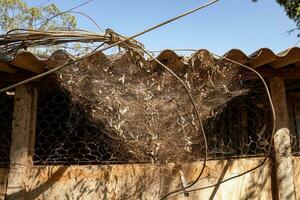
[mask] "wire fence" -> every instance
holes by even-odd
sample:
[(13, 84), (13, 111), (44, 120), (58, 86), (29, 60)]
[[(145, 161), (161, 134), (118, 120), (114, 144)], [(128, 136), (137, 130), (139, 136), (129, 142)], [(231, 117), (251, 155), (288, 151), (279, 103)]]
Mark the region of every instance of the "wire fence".
[[(203, 159), (203, 141), (193, 136), (198, 135), (193, 116), (188, 100), (181, 94), (182, 88), (174, 82), (168, 86), (160, 85), (158, 79), (167, 85), (167, 78), (155, 78), (157, 86), (145, 91), (142, 99), (138, 101), (138, 93), (141, 85), (155, 84), (147, 79), (142, 82), (135, 82), (139, 79), (134, 74), (132, 80), (129, 73), (138, 68), (139, 62), (128, 59), (127, 55), (115, 58), (112, 63), (100, 56), (87, 62), (70, 67), (70, 71), (57, 74), (56, 83), (45, 83), (46, 88), (40, 87), (39, 91), (35, 155), (35, 164), (99, 164), (122, 163), (159, 163), (179, 161), (194, 161)], [(263, 84), (259, 80), (243, 81), (230, 80), (228, 75), (223, 79), (214, 79), (224, 88), (216, 92), (214, 84), (205, 85), (208, 80), (204, 80), (204, 84), (195, 83), (189, 87), (200, 86), (196, 92), (206, 89), (207, 99), (203, 101), (198, 98), (198, 106), (201, 110), (208, 142), (208, 159), (225, 159), (237, 157), (258, 156), (266, 156), (269, 144), (271, 127), (270, 107)], [(163, 114), (156, 107), (158, 102), (162, 105), (160, 109), (170, 105), (169, 110), (163, 110)], [(225, 72), (233, 77), (238, 74), (235, 69)], [(131, 126), (118, 126), (117, 122), (130, 124)], [(155, 113), (155, 118), (148, 121), (150, 113)], [(195, 67), (201, 69), (202, 63), (194, 63)], [(170, 142), (165, 146), (160, 146), (166, 139)], [(159, 102), (155, 97), (160, 95), (164, 96)], [(202, 77), (210, 78), (206, 75), (201, 70)], [(144, 80), (151, 73), (140, 77)], [(130, 116), (122, 115), (127, 112), (132, 112)], [(149, 101), (149, 93), (155, 101)], [(155, 91), (158, 87), (162, 87), (159, 92)], [(161, 70), (159, 76), (165, 76)], [(163, 133), (169, 133), (162, 138)], [(175, 106), (169, 104), (173, 101)], [(106, 70), (107, 75), (101, 70)], [(57, 57), (52, 59), (58, 61)], [(123, 82), (128, 82), (128, 86)], [(180, 102), (182, 98), (184, 102)], [(112, 70), (117, 69), (121, 71)]]
[[(182, 93), (182, 86), (171, 79), (158, 64), (149, 65), (138, 57), (128, 54), (116, 55), (112, 57), (106, 57), (102, 54), (91, 58), (85, 62), (78, 63), (48, 79), (44, 79), (37, 85), (38, 89), (37, 119), (34, 164), (38, 165), (107, 164), (188, 162), (204, 159), (203, 140), (199, 136), (199, 128), (194, 120), (194, 113), (186, 94)], [(199, 58), (186, 60), (184, 66), (177, 65), (170, 59), (161, 60), (168, 66), (174, 66), (173, 70), (188, 84), (196, 100), (203, 121), (208, 143), (208, 160), (223, 160), (235, 158), (262, 157), (268, 157), (272, 125), (270, 106), (264, 86), (259, 79), (247, 80), (237, 66), (231, 66), (210, 58), (200, 52)], [(0, 98), (0, 104), (2, 109), (0, 113), (0, 137), (1, 141), (0, 156), (0, 167), (7, 167), (9, 163), (9, 150), (14, 97), (2, 94)], [(299, 155), (299, 116), (300, 85), (298, 80), (287, 80), (286, 84), (293, 155)], [(57, 54), (52, 57), (53, 66), (57, 62), (68, 62), (65, 54)], [(113, 123), (122, 122), (130, 126), (117, 126)], [(162, 141), (168, 141), (165, 146), (160, 146)], [(128, 112), (134, 112), (129, 115), (123, 115)], [(162, 106), (156, 108), (157, 103)], [(168, 133), (165, 137), (162, 133)]]
[[(104, 133), (105, 126), (101, 123), (95, 123), (91, 118), (83, 105), (73, 103), (69, 92), (58, 86), (50, 89), (41, 88), (39, 92), (35, 154), (35, 164), (91, 164), (134, 163), (152, 162), (150, 157), (143, 160), (135, 159), (131, 155), (124, 142), (120, 142), (109, 137)], [(268, 107), (262, 84), (254, 83), (258, 81), (250, 81), (247, 85), (255, 86), (255, 91), (252, 90), (245, 96), (234, 99), (226, 104), (224, 109), (213, 119), (208, 119), (205, 125), (209, 148), (209, 159), (223, 159), (252, 156), (266, 156), (270, 130), (268, 123), (270, 119)], [(186, 160), (197, 160), (198, 158), (194, 156)], [(199, 148), (199, 145), (194, 145), (194, 148)]]
[(289, 122), (290, 122), (289, 126), (291, 135), (292, 145), (292, 153), (295, 155), (300, 155), (300, 81), (298, 80), (286, 80), (287, 99), (287, 103), (289, 115)]
[(5, 167), (5, 168), (9, 166), (10, 151), (11, 137), (12, 128), (13, 108), (13, 96), (9, 96), (5, 94), (0, 94), (0, 168)]
[[(39, 96), (38, 101), (35, 152), (34, 160), (35, 164), (101, 164), (124, 163), (149, 163), (154, 162), (151, 150), (141, 152), (142, 157), (135, 157), (133, 149), (128, 148), (126, 141), (117, 139), (110, 136), (114, 133), (107, 134), (113, 129), (108, 129), (104, 121), (95, 120), (91, 115), (91, 111), (87, 104), (74, 99), (74, 94), (62, 86), (61, 79), (57, 79), (53, 82), (41, 84), (46, 86), (39, 86)], [(271, 124), (269, 123), (271, 119), (269, 106), (263, 85), (257, 80), (250, 81), (241, 81), (237, 84), (240, 91), (246, 91), (242, 95), (229, 99), (219, 108), (220, 104), (209, 112), (216, 112), (215, 114), (210, 113), (204, 121), (204, 125), (208, 143), (208, 159), (223, 159), (254, 156), (265, 156), (269, 145)], [(10, 96), (2, 94), (0, 99), (1, 105), (1, 124), (0, 128), (1, 140), (1, 165), (6, 167), (9, 163), (9, 153), (12, 115), (13, 111), (13, 96)], [(180, 146), (182, 152), (187, 153), (192, 152), (188, 156), (174, 157), (173, 152), (166, 155), (169, 159), (156, 161), (160, 162), (185, 161), (194, 161), (200, 159), (203, 155), (202, 142), (197, 140), (188, 146)], [(299, 151), (299, 144), (296, 119), (293, 116), (292, 121), (294, 125), (292, 131), (293, 151), (296, 155)], [(288, 103), (294, 105), (298, 100), (297, 91), (288, 87)], [(96, 103), (96, 100), (104, 97), (102, 95), (96, 96), (87, 97), (93, 99), (92, 103)], [(180, 120), (180, 112), (176, 112), (171, 120)], [(289, 106), (291, 115), (295, 116), (296, 107)], [(179, 122), (179, 126), (172, 130), (171, 135), (182, 126)], [(96, 88), (87, 88), (88, 93)], [(76, 74), (81, 75), (82, 71), (76, 71)], [(117, 61), (115, 65), (121, 65)], [(84, 77), (86, 82), (88, 77)], [(71, 79), (65, 79), (67, 82)], [(160, 123), (165, 123), (160, 120)]]
[(213, 119), (211, 124), (208, 124), (206, 132), (208, 136), (210, 157), (212, 159), (228, 158), (254, 156), (266, 156), (268, 152), (268, 148), (270, 139), (271, 125), (269, 122), (271, 121), (270, 111), (266, 95), (264, 89), (263, 84), (256, 80), (246, 82), (245, 85), (249, 88), (249, 92), (245, 96), (234, 99), (226, 104), (224, 110), (217, 117), (217, 119)]
[(47, 90), (43, 89), (39, 89), (39, 94), (37, 114), (37, 120), (36, 139), (34, 164), (83, 164), (116, 163), (125, 163), (129, 160), (128, 153), (122, 149), (121, 143), (113, 140), (106, 135), (103, 131), (104, 128), (102, 124), (91, 121), (85, 108), (81, 105), (72, 103), (70, 95), (68, 92), (59, 87), (55, 87)]

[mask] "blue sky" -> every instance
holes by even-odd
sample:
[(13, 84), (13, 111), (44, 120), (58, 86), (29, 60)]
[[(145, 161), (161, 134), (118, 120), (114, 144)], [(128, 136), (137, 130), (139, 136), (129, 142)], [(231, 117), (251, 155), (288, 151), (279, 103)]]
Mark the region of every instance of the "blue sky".
[[(273, 0), (261, 0), (257, 3), (254, 3), (250, 0), (220, 0), (219, 2), (205, 9), (139, 37), (137, 40), (141, 41), (148, 50), (154, 50), (188, 48), (204, 48), (219, 54), (223, 54), (233, 48), (238, 48), (249, 54), (258, 49), (266, 46), (275, 52), (279, 52), (290, 47), (295, 45), (299, 39), (296, 34), (288, 35), (287, 31), (295, 27), (295, 23), (286, 17), (284, 10)], [(86, 13), (95, 20), (102, 29), (110, 28), (124, 35), (130, 36), (151, 26), (208, 2), (204, 0), (153, 0), (149, 1), (133, 0), (117, 0), (113, 1), (95, 0), (76, 10)], [(50, 0), (62, 10), (66, 10), (85, 1), (85, 0)], [(86, 29), (92, 31), (99, 32), (96, 26), (84, 16), (76, 15), (78, 22), (78, 28)], [(42, 2), (42, 0), (26, 1), (29, 5), (36, 5)]]

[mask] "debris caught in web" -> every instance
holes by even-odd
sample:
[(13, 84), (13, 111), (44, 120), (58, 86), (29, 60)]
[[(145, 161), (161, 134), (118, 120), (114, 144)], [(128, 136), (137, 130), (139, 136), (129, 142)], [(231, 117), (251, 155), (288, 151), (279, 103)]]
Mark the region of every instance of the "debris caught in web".
[[(123, 150), (128, 152), (130, 159), (141, 161), (163, 162), (192, 160), (196, 160), (204, 156), (203, 139), (199, 133), (199, 129), (191, 102), (182, 85), (174, 77), (155, 62), (148, 61), (134, 53), (125, 52), (117, 55), (109, 56), (100, 53), (62, 70), (56, 73), (56, 78), (61, 86), (70, 93), (73, 101), (83, 105), (91, 121), (100, 123), (104, 126), (107, 137), (114, 140), (121, 141)], [(195, 99), (197, 107), (203, 121), (213, 117), (222, 110), (223, 105), (234, 97), (247, 93), (234, 80), (238, 72), (237, 68), (216, 60), (206, 51), (199, 51), (184, 62), (172, 63), (172, 57), (168, 58), (170, 63), (166, 63), (188, 86)], [(54, 67), (62, 61), (67, 62), (68, 55), (55, 55), (50, 59)]]

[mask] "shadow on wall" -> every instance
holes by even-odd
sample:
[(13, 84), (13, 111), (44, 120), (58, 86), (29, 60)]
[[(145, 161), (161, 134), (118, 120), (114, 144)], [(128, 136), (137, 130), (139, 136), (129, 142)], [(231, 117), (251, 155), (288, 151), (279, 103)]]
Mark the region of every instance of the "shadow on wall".
[[(17, 199), (24, 194), (27, 199), (95, 199), (114, 200), (141, 199), (148, 200), (157, 199), (174, 190), (181, 188), (181, 183), (179, 174), (179, 170), (182, 169), (188, 182), (195, 179), (201, 167), (198, 162), (193, 163), (157, 165), (147, 164), (115, 165), (55, 166), (34, 166), (32, 170), (32, 175), (28, 181), (29, 185), (26, 189), (17, 193), (7, 196), (7, 199)], [(232, 199), (262, 199), (271, 197), (269, 193), (270, 176), (267, 175), (268, 166), (267, 164), (244, 176), (234, 179), (222, 184), (221, 181), (231, 177), (235, 174), (240, 174), (256, 166), (261, 159), (251, 159), (247, 159), (208, 161), (207, 166), (201, 179), (192, 189), (217, 184), (215, 187), (189, 193), (189, 200), (195, 200), (200, 198), (207, 199), (226, 199), (230, 197)], [(180, 199), (184, 198), (184, 194), (178, 194), (166, 199)]]
[[(235, 199), (239, 200), (258, 199), (272, 199), (271, 188), (271, 181), (269, 173), (269, 162), (267, 162), (253, 171), (246, 173), (250, 170), (258, 166), (263, 158), (248, 158), (246, 159), (241, 159), (217, 161), (209, 161), (208, 163), (207, 170), (204, 174), (199, 183), (192, 187), (190, 194), (189, 199), (197, 199), (201, 198), (206, 199)], [(235, 177), (242, 174), (247, 173), (239, 177)], [(206, 188), (201, 190), (196, 188)], [(175, 199), (180, 199), (180, 195)], [(229, 180), (222, 183), (220, 182), (227, 180)]]
[[(23, 199), (22, 196), (25, 199), (37, 199), (39, 195), (44, 193), (47, 190), (60, 179), (60, 178), (68, 168), (67, 166), (61, 166), (63, 167), (59, 167), (59, 168), (56, 172), (51, 175), (47, 181), (35, 188), (31, 190), (31, 188), (28, 192), (25, 188), (20, 191), (16, 193), (6, 196), (6, 199), (10, 199), (12, 200), (19, 199)], [(39, 177), (39, 173), (37, 173), (34, 179), (40, 178)]]
[(212, 193), (209, 199), (209, 200), (213, 200), (219, 188), (221, 183), (225, 176), (229, 168), (233, 163), (233, 161), (232, 160), (228, 160), (226, 163), (226, 164), (223, 169), (221, 174), (220, 175), (219, 180), (218, 178), (217, 184), (214, 188)]
[[(159, 195), (167, 193), (174, 184), (174, 179), (178, 174), (178, 165), (171, 164), (166, 167), (160, 167), (149, 165), (130, 165), (82, 166), (57, 166), (33, 167), (32, 174), (28, 184), (24, 189), (16, 193), (10, 195), (5, 198), (10, 199), (20, 199), (24, 197), (27, 199), (37, 199), (41, 198), (48, 199), (102, 199), (106, 200), (115, 199), (149, 199), (159, 197)], [(177, 178), (175, 178), (176, 186), (177, 187), (181, 186), (178, 184)]]
[[(250, 184), (246, 189), (247, 192), (240, 198), (243, 200), (254, 199), (259, 200), (264, 199), (263, 195), (261, 195), (261, 194), (265, 188), (268, 181), (269, 180), (268, 177), (272, 174), (270, 170), (268, 169), (267, 164), (265, 164), (254, 171), (259, 172), (255, 174), (252, 172), (250, 172)], [(267, 176), (266, 174), (267, 172)]]

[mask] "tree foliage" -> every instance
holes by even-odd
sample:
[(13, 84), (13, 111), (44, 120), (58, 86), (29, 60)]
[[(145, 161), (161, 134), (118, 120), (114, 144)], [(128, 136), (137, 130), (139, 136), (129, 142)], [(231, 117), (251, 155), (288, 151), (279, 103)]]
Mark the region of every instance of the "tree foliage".
[(283, 6), (286, 12), (288, 17), (296, 22), (298, 29), (300, 28), (300, 0), (277, 0), (278, 3), (282, 6)]
[[(68, 13), (61, 12), (57, 6), (52, 3), (44, 6), (35, 6), (31, 7), (26, 4), (23, 0), (0, 0), (0, 31), (3, 33), (13, 30), (17, 32), (21, 29), (46, 30), (53, 30), (51, 31), (60, 30), (73, 30), (76, 26), (76, 18)], [(73, 47), (73, 44), (67, 44), (65, 45), (57, 45), (45, 48), (41, 47), (42, 48), (36, 47), (25, 49), (37, 54), (50, 54), (59, 49), (65, 48), (70, 46)]]
[[(52, 3), (45, 6), (30, 7), (22, 0), (0, 0), (0, 27), (2, 31), (7, 31), (18, 28), (23, 29), (38, 29), (42, 26), (42, 30), (68, 30), (76, 28), (76, 18), (68, 13), (64, 13), (60, 15), (57, 14), (62, 13), (57, 6)], [(46, 19), (48, 19), (55, 15), (59, 15), (49, 21)], [(47, 22), (44, 26), (42, 25)]]
[[(300, 0), (276, 0), (276, 2), (284, 8), (288, 17), (294, 21), (295, 21), (298, 29), (300, 29)], [(258, 0), (253, 0), (253, 2), (256, 2)]]

